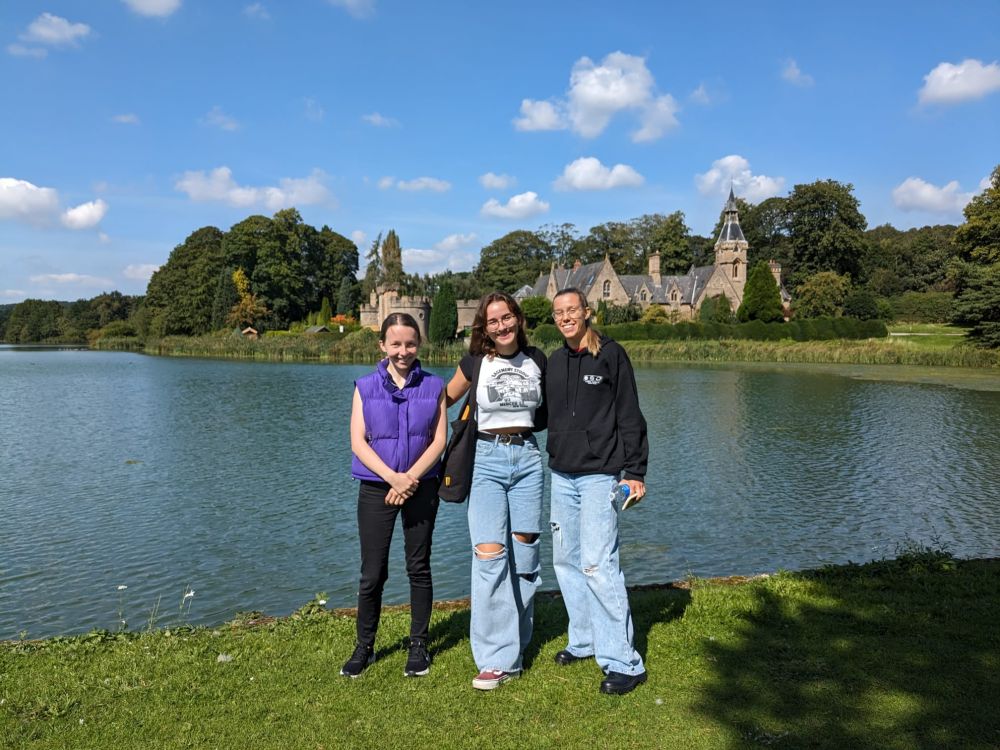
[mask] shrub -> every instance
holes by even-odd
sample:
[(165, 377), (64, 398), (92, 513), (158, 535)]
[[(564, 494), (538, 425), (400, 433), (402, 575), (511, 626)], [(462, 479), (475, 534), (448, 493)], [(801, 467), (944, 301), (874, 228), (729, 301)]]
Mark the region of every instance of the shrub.
[(954, 305), (954, 295), (949, 292), (908, 292), (889, 299), (893, 312), (893, 319), (898, 321), (913, 322), (946, 323), (951, 321)]

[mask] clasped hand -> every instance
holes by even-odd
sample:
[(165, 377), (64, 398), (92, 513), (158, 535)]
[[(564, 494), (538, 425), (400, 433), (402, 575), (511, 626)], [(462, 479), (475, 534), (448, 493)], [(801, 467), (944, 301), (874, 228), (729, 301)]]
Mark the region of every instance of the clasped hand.
[(389, 483), (390, 487), (385, 499), (385, 503), (389, 505), (402, 505), (407, 499), (413, 495), (419, 485), (419, 480), (412, 477), (407, 473), (402, 472), (395, 474)]

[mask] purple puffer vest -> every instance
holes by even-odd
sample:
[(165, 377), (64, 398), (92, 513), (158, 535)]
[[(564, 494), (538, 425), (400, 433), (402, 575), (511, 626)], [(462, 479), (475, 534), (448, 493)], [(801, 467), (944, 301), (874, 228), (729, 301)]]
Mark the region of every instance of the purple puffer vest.
[[(398, 472), (407, 471), (431, 443), (438, 416), (438, 405), (445, 383), (439, 376), (423, 371), (418, 360), (413, 364), (402, 389), (397, 388), (387, 370), (389, 360), (381, 360), (375, 371), (355, 381), (362, 401), (367, 442), (389, 467)], [(385, 481), (361, 462), (356, 455), (352, 455), (352, 475), (356, 480)], [(439, 474), (440, 462), (436, 462), (420, 479), (435, 477)]]

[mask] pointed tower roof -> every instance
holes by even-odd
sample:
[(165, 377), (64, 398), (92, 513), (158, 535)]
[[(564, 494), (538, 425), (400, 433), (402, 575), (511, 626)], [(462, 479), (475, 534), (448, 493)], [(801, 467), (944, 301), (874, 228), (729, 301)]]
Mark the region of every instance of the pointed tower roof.
[(739, 223), (737, 202), (731, 185), (730, 193), (724, 208), (725, 220), (716, 243), (731, 241), (742, 242), (746, 242)]

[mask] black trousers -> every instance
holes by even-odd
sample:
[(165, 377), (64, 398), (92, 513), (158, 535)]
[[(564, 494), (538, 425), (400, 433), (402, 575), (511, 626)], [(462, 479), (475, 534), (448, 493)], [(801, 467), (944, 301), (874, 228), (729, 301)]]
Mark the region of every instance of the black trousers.
[(358, 598), (357, 623), (357, 643), (373, 646), (379, 622), (383, 590), (388, 574), (389, 552), (397, 515), (402, 515), (406, 568), (410, 583), (411, 637), (427, 639), (433, 600), (433, 593), (430, 563), (433, 531), (439, 502), (437, 494), (438, 482), (433, 479), (420, 482), (416, 492), (401, 506), (387, 505), (384, 500), (390, 488), (388, 483), (361, 481), (358, 500), (358, 523), (361, 546), (361, 574)]

